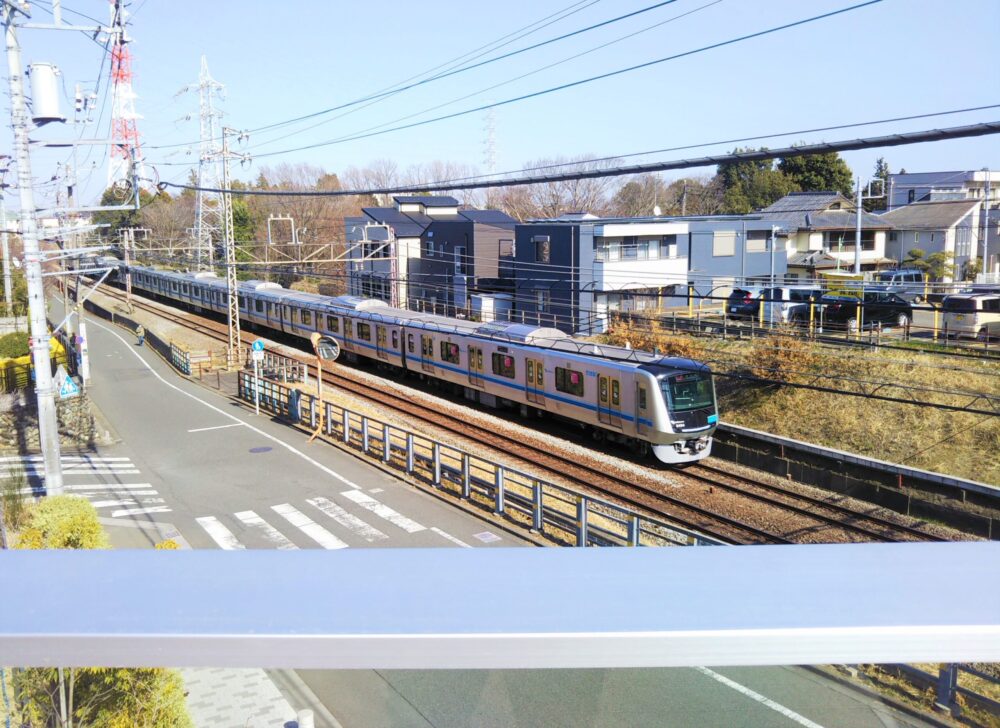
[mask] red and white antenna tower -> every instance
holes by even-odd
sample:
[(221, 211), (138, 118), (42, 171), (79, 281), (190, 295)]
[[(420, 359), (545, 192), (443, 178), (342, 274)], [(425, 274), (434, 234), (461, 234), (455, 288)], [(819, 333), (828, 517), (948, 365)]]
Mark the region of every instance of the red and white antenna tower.
[(128, 45), (131, 41), (126, 31), (124, 0), (110, 0), (112, 39), (110, 78), (112, 97), (111, 139), (112, 145), (109, 157), (108, 178), (108, 187), (131, 181), (132, 174), (131, 167), (133, 158), (140, 167), (136, 171), (140, 177), (144, 175), (139, 134), (136, 121), (141, 118), (136, 112), (134, 103), (136, 95), (132, 87), (132, 58)]

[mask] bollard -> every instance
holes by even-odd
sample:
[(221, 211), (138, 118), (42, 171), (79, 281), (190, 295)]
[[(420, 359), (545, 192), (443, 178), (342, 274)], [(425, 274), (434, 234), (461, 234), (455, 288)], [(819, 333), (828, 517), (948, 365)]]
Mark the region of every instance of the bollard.
[(533, 520), (531, 532), (540, 533), (543, 528), (543, 500), (542, 486), (540, 481), (536, 480), (533, 484)]
[(433, 467), (432, 484), (436, 487), (441, 487), (441, 460), (440, 445), (437, 441), (432, 444), (432, 459)]
[(638, 547), (639, 545), (640, 528), (639, 515), (632, 515), (629, 520), (628, 527), (628, 545), (632, 547)]
[(365, 454), (368, 454), (369, 450), (369, 425), (367, 417), (362, 417), (362, 449)]
[(315, 728), (314, 715), (314, 711), (309, 709), (305, 709), (297, 711), (297, 728)]
[(462, 499), (469, 499), (471, 496), (471, 465), (470, 461), (471, 457), (468, 453), (463, 453), (462, 458)]
[(348, 410), (344, 409), (342, 416), (342, 432), (343, 442), (346, 444), (350, 444), (351, 437), (350, 416)]
[(505, 506), (504, 499), (504, 467), (497, 465), (495, 472), (494, 512), (496, 515), (503, 515)]
[(324, 413), (325, 417), (325, 434), (328, 436), (332, 436), (333, 432), (333, 425), (332, 421), (333, 411), (333, 405), (328, 402), (324, 404), (325, 409)]
[(587, 500), (585, 496), (578, 496), (577, 503), (577, 547), (585, 547), (587, 544), (588, 535), (587, 510)]
[(392, 454), (391, 431), (390, 425), (384, 423), (383, 428), (383, 462), (388, 464), (391, 460)]
[(412, 433), (406, 433), (406, 473), (412, 473), (414, 469), (414, 437)]

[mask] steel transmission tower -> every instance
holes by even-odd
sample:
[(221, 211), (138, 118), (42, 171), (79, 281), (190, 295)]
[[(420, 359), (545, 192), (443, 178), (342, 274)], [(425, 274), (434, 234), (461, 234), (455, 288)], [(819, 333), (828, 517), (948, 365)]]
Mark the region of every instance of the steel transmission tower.
[[(211, 78), (206, 57), (202, 56), (198, 86), (200, 117), (200, 146), (198, 176), (198, 187), (217, 189), (223, 187), (219, 166), (222, 149), (219, 141), (219, 128), (218, 123), (223, 114), (213, 106), (213, 97), (223, 98), (224, 85)], [(208, 267), (214, 267), (214, 254), (213, 241), (221, 238), (224, 222), (224, 203), (220, 193), (198, 190), (196, 200), (196, 231), (198, 268), (204, 267), (203, 260), (207, 259)]]
[[(483, 159), (487, 174), (492, 175), (496, 173), (496, 115), (495, 108), (489, 108), (486, 113), (485, 117)], [(486, 191), (485, 207), (490, 208), (494, 208), (497, 196), (497, 191), (489, 187)]]
[(130, 169), (133, 159), (140, 166), (139, 177), (143, 176), (140, 140), (136, 122), (140, 117), (135, 110), (135, 93), (132, 87), (132, 59), (128, 44), (131, 40), (127, 35), (125, 21), (126, 12), (122, 0), (110, 0), (111, 22), (113, 40), (110, 73), (112, 89), (111, 148), (109, 157), (108, 178), (108, 187), (121, 183), (130, 183), (133, 177)]

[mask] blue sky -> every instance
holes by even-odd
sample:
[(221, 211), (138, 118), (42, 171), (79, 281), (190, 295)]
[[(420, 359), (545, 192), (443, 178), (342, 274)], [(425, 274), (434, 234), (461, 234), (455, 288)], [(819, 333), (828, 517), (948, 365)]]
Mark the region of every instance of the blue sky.
[[(497, 109), (496, 114), (497, 169), (515, 169), (542, 158), (617, 154), (855, 122), (1000, 103), (1000, 69), (991, 50), (1000, 27), (1000, 3), (995, 0), (888, 0), (839, 16)], [(365, 97), (560, 11), (578, 11), (490, 55), (506, 52), (650, 5), (655, 0), (511, 0), (501, 3), (384, 0), (377, 3), (152, 0), (131, 2), (136, 104), (146, 157), (162, 179), (182, 181), (197, 153), (197, 96), (174, 94), (197, 79), (201, 55), (206, 54), (213, 77), (226, 85), (226, 124), (252, 129)], [(247, 151), (259, 155), (346, 136), (414, 114), (412, 121), (481, 105), (696, 48), (848, 6), (851, 0), (679, 0), (650, 12), (519, 56), (409, 90), (335, 120), (329, 115), (273, 131), (252, 134)], [(253, 177), (267, 164), (308, 162), (334, 173), (381, 158), (392, 158), (401, 168), (442, 159), (483, 168), (485, 113), (476, 114), (356, 141), (267, 157), (259, 156), (237, 175)], [(1000, 139), (983, 138), (884, 150), (893, 170), (1000, 168)], [(92, 85), (101, 63), (101, 48), (80, 34), (24, 30), (22, 36), (25, 60), (57, 62), (69, 92), (77, 81)], [(775, 138), (767, 146), (855, 137), (1000, 119), (1000, 108), (967, 114), (846, 131)], [(101, 151), (81, 154), (85, 196), (99, 196), (106, 174)], [(102, 129), (44, 127), (33, 136), (48, 139), (107, 134), (107, 111)], [(37, 152), (34, 157), (35, 178), (48, 180), (67, 153)], [(637, 31), (645, 32), (578, 58), (488, 91), (483, 90)], [(66, 0), (64, 7), (105, 20), (108, 4), (102, 0)], [(879, 152), (846, 153), (851, 167), (869, 173)], [(663, 159), (723, 152), (733, 144), (659, 155)], [(425, 110), (468, 95), (467, 99), (421, 115)], [(35, 6), (36, 17), (44, 17), (44, 3)], [(684, 13), (688, 16), (645, 30)]]

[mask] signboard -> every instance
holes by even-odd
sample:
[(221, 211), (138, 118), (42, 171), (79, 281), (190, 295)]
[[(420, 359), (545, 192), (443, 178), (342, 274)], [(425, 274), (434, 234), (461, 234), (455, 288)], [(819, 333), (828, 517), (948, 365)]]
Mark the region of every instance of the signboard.
[(78, 396), (80, 392), (80, 387), (61, 365), (57, 369), (55, 380), (59, 390), (59, 395), (61, 399), (67, 399), (73, 397)]
[(256, 339), (252, 344), (252, 350), (255, 352), (263, 352), (265, 348), (265, 342), (261, 339)]
[(264, 356), (265, 352), (261, 349), (254, 348), (251, 353), (252, 353), (252, 361), (256, 363), (264, 361)]

